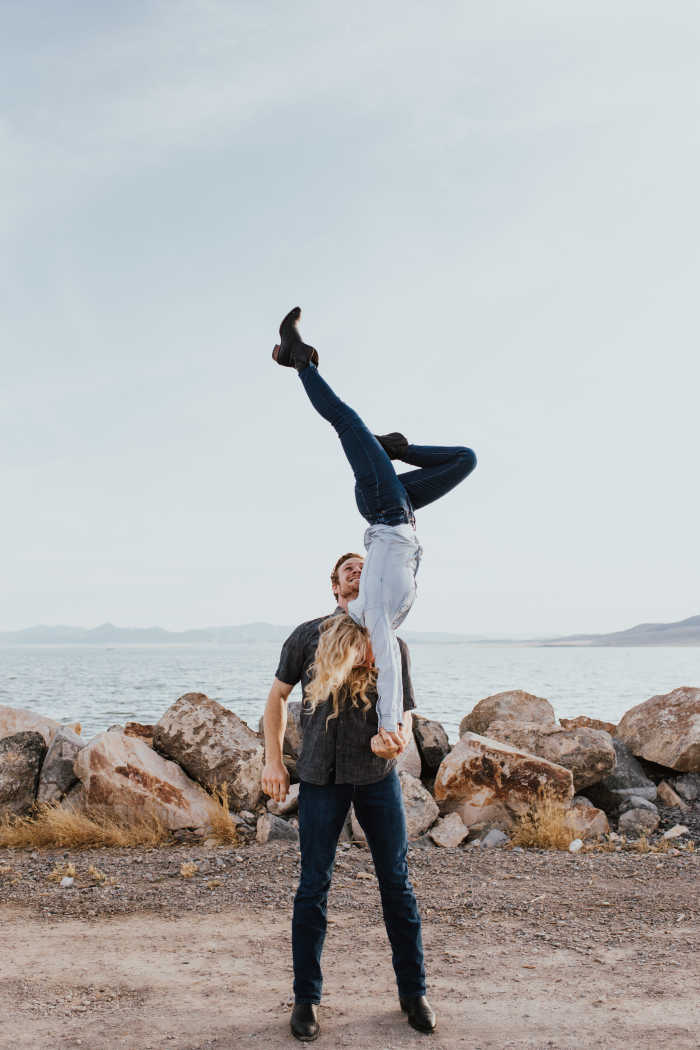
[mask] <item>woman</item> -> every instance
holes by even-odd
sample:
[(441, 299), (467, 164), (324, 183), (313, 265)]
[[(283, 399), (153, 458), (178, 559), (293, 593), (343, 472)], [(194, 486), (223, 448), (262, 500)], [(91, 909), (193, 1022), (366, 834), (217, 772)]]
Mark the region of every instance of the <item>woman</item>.
[[(402, 719), (402, 687), (400, 654), (395, 630), (411, 610), (416, 594), (415, 578), (423, 551), (415, 534), (415, 511), (443, 496), (471, 473), (477, 462), (472, 449), (412, 445), (398, 432), (376, 438), (353, 409), (340, 400), (318, 372), (319, 357), (315, 349), (303, 342), (297, 328), (301, 312), (298, 306), (288, 313), (279, 327), (280, 343), (274, 347), (272, 357), (280, 365), (296, 368), (313, 407), (335, 428), (355, 477), (355, 493), (358, 509), (369, 525), (364, 538), (367, 555), (362, 573), (358, 598), (348, 603), (349, 617), (333, 617), (321, 634), (313, 679), (306, 694), (313, 705), (332, 695), (335, 714), (341, 688), (349, 682), (354, 667), (370, 665), (373, 656), (377, 671), (379, 737), (386, 742), (399, 743), (396, 734)], [(390, 460), (398, 459), (419, 469), (397, 475)], [(364, 694), (365, 675), (350, 689), (353, 703)]]

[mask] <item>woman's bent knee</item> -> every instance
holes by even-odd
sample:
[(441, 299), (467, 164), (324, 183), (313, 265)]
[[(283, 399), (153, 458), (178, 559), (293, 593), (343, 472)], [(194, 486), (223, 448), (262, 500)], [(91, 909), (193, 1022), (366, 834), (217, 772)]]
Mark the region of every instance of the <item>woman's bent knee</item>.
[(471, 448), (463, 447), (457, 450), (456, 457), (461, 467), (464, 477), (468, 476), (475, 468), (477, 464), (477, 458), (475, 453)]

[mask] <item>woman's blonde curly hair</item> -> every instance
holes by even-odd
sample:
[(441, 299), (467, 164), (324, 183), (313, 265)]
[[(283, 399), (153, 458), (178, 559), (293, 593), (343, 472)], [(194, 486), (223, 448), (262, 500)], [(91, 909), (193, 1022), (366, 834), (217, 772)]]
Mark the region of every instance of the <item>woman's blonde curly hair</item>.
[(326, 720), (326, 726), (332, 718), (338, 717), (341, 706), (348, 701), (365, 711), (372, 706), (367, 692), (376, 684), (377, 668), (367, 663), (369, 636), (367, 630), (359, 625), (347, 614), (332, 616), (321, 624), (319, 641), (314, 662), (311, 668), (311, 678), (305, 692), (304, 702), (311, 711), (328, 698), (332, 702), (332, 711)]

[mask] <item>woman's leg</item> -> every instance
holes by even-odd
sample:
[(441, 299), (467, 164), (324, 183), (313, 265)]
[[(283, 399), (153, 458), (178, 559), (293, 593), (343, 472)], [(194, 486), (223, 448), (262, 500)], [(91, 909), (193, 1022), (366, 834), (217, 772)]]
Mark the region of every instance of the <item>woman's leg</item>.
[(390, 525), (408, 521), (409, 510), (404, 489), (387, 454), (356, 412), (341, 400), (321, 376), (314, 365), (310, 364), (299, 373), (299, 377), (313, 406), (336, 430), (356, 481), (356, 497), (359, 511), (371, 525), (381, 520)]
[(440, 498), (462, 481), (473, 471), (476, 465), (476, 455), (470, 448), (409, 445), (406, 453), (402, 455), (402, 461), (420, 468), (416, 470), (402, 473), (398, 476), (406, 491), (414, 510), (418, 510)]

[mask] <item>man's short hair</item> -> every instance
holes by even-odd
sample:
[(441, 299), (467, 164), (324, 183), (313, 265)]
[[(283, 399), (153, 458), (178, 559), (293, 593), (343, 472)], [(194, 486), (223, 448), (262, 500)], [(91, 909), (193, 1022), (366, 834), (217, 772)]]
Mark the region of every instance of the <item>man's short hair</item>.
[(335, 589), (339, 583), (338, 571), (342, 564), (348, 560), (353, 558), (357, 558), (364, 560), (363, 556), (354, 552), (349, 552), (342, 555), (335, 564), (332, 570), (330, 577), (334, 595), (336, 593)]

